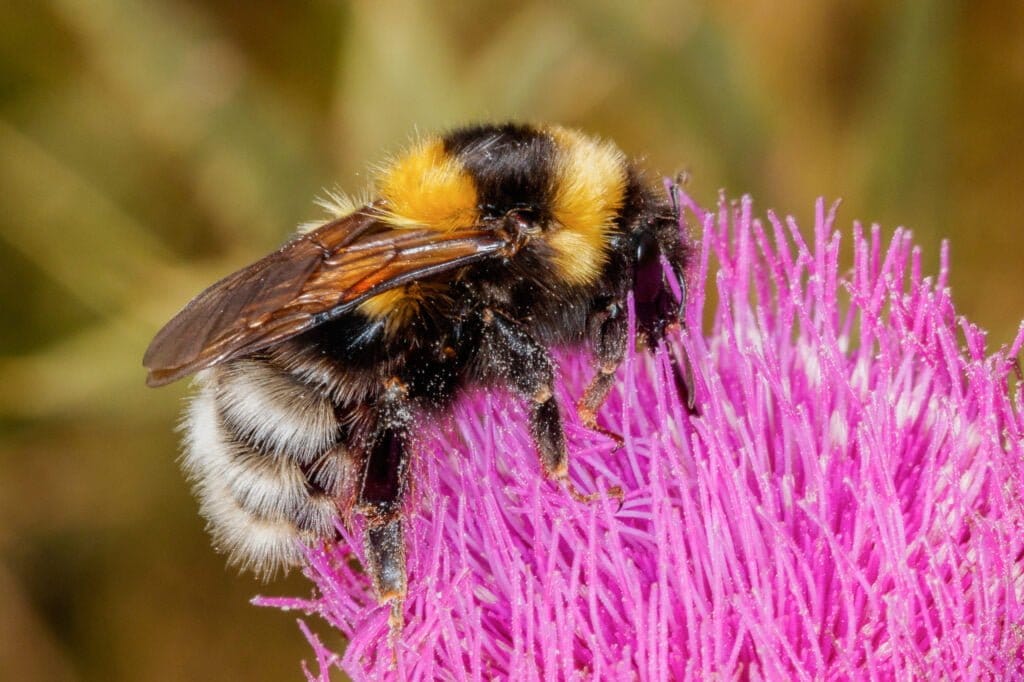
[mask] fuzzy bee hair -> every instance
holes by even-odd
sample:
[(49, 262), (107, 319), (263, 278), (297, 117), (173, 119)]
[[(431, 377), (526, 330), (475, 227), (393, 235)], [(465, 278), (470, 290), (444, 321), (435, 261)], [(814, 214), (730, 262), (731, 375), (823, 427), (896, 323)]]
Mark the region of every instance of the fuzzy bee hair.
[(362, 517), (368, 570), (380, 599), (399, 609), (406, 587), (403, 499), (408, 488), (413, 423), (419, 414), (446, 409), (466, 385), (504, 385), (530, 404), (530, 426), (544, 473), (584, 500), (568, 482), (568, 460), (549, 347), (582, 346), (594, 352), (596, 373), (577, 406), (584, 423), (598, 430), (596, 411), (609, 391), (627, 345), (626, 298), (633, 296), (637, 331), (651, 345), (681, 319), (682, 302), (672, 295), (664, 260), (684, 291), (689, 252), (674, 201), (645, 182), (641, 171), (612, 144), (563, 127), (507, 124), (467, 127), (424, 139), (382, 167), (369, 200), (350, 205), (332, 194), (328, 205), (337, 213), (318, 227), (306, 227), (280, 250), (218, 282), (198, 296), (157, 334), (144, 359), (152, 386), (197, 373), (198, 391), (186, 413), (184, 467), (194, 485), (216, 546), (236, 562), (263, 575), (302, 560), (304, 543), (335, 539), (338, 519), (354, 512)]

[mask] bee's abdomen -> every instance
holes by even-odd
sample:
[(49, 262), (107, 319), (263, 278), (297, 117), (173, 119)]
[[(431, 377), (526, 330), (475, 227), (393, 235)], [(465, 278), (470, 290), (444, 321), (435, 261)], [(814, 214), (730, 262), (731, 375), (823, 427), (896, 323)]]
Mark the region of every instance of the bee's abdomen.
[(332, 538), (346, 453), (339, 443), (339, 427), (331, 401), (282, 370), (262, 360), (242, 359), (206, 370), (197, 377), (200, 389), (187, 411), (184, 468), (192, 479), (216, 546), (238, 564), (265, 576), (302, 559), (302, 543)]

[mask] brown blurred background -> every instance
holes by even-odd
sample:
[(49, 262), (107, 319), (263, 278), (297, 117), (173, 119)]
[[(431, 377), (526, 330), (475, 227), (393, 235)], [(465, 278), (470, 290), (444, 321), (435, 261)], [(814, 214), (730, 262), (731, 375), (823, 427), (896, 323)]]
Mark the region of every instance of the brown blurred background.
[(298, 577), (265, 586), (235, 574), (212, 552), (176, 462), (175, 423), (187, 385), (152, 391), (144, 388), (140, 357), (153, 332), (195, 293), (218, 277), (279, 245), (293, 225), (319, 215), (310, 200), (324, 188), (363, 189), (367, 165), (402, 147), (413, 129), (429, 130), (481, 119), (557, 120), (608, 136), (659, 173), (691, 172), (690, 192), (710, 204), (719, 188), (809, 221), (815, 196), (843, 197), (842, 226), (856, 218), (912, 227), (934, 271), (941, 237), (953, 241), (953, 289), (960, 311), (990, 329), (993, 344), (1008, 342), (1024, 312), (1021, 234), (1024, 209), (1024, 4), (1011, 2), (788, 2), (743, 0), (718, 3), (494, 2), (467, 8), (462, 2), (200, 2), (196, 0), (42, 0), (0, 4), (0, 580), (0, 678), (15, 680), (296, 679), (308, 650), (291, 615), (248, 605), (253, 593), (304, 594), (309, 590)]

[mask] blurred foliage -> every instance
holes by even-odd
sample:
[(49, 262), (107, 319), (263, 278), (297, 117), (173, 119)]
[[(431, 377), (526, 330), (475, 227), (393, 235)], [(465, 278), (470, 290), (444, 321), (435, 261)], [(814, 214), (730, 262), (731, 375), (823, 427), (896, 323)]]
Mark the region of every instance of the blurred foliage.
[(1023, 312), (1020, 187), (1024, 186), (1024, 5), (1017, 3), (930, 1), (912, 3), (731, 1), (718, 3), (518, 2), (305, 2), (164, 0), (28, 0), (0, 5), (0, 306), (0, 670), (17, 680), (294, 679), (307, 648), (289, 616), (247, 605), (252, 593), (300, 593), (308, 589), (298, 577), (266, 586), (235, 576), (211, 550), (176, 462), (175, 421), (187, 386), (145, 390), (140, 357), (153, 332), (199, 289), (281, 243), (293, 225), (318, 215), (310, 200), (324, 188), (365, 188), (367, 167), (404, 144), (414, 129), (430, 130), (481, 119), (550, 119), (609, 136), (657, 172), (690, 171), (690, 191), (709, 204), (723, 187), (730, 196), (751, 192), (760, 207), (793, 213), (807, 225), (815, 196), (844, 197), (843, 218), (911, 226), (934, 270), (940, 238), (953, 242), (953, 290), (961, 312), (990, 329), (993, 343), (1007, 342)]

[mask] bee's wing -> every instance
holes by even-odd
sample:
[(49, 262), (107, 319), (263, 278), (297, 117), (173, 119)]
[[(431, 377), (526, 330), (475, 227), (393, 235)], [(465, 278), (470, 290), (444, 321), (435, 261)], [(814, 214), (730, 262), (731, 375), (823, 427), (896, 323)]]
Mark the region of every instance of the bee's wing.
[(149, 370), (148, 385), (159, 387), (206, 367), (273, 345), (344, 313), (375, 294), (403, 284), (495, 256), (507, 245), (507, 240), (482, 230), (461, 230), (447, 233), (424, 229), (395, 228), (380, 222), (369, 210), (341, 218), (293, 240), (278, 251), (225, 278), (203, 291), (159, 331), (144, 355), (143, 364)]

